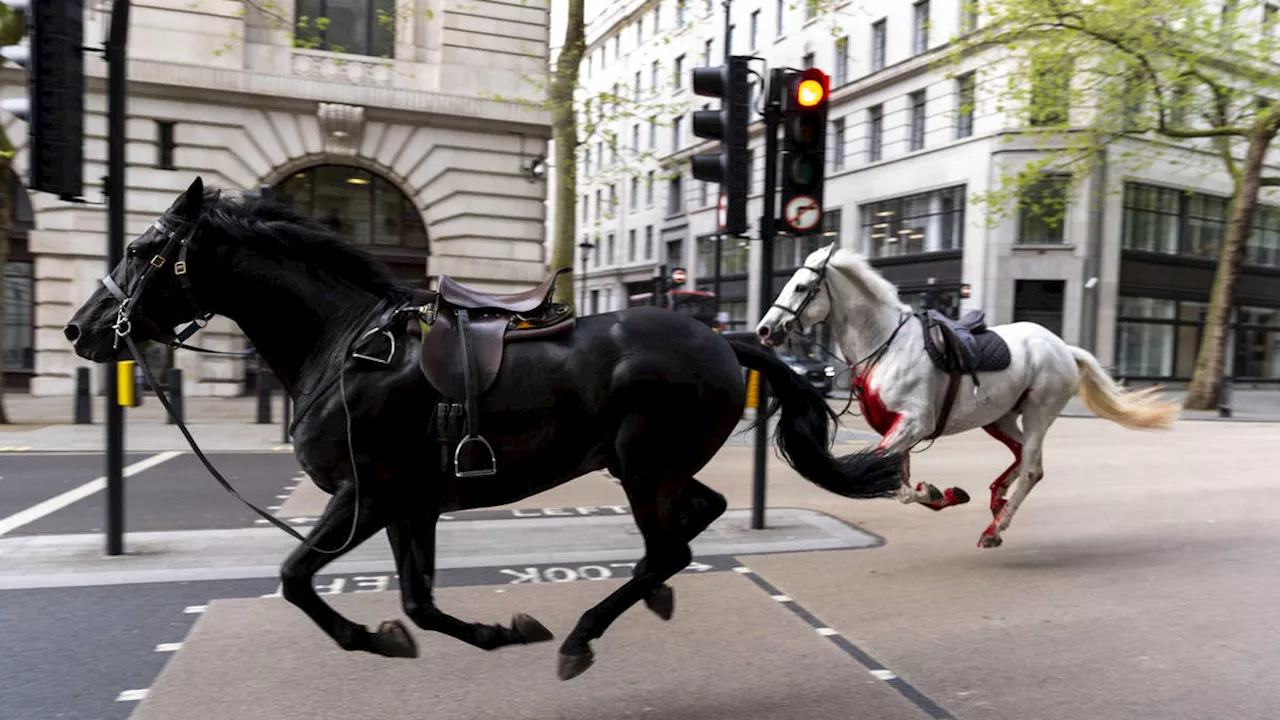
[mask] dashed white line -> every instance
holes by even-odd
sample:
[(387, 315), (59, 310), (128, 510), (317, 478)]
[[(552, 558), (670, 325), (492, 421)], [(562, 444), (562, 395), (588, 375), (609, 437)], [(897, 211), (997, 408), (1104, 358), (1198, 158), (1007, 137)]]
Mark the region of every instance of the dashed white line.
[(277, 499), (286, 500), (289, 498), (289, 494), (279, 494), (275, 496)]
[(282, 505), (274, 505), (273, 506), (269, 506), (265, 509), (272, 511), (280, 510), (281, 506)]
[(120, 692), (115, 700), (125, 702), (130, 701), (139, 701), (145, 698), (148, 693), (148, 689), (133, 689)]
[(175, 652), (182, 647), (182, 642), (174, 642), (170, 643), (161, 643), (156, 645), (155, 650), (157, 652)]
[(824, 636), (830, 636), (837, 635), (840, 633), (838, 631), (832, 628), (828, 627), (822, 627), (815, 629), (818, 634)]
[(889, 681), (899, 678), (896, 674), (889, 670), (885, 669), (875, 669), (868, 672), (881, 681)]
[[(78, 486), (0, 520), (0, 537), (105, 489), (107, 479), (103, 476)], [(177, 451), (169, 451), (157, 454), (123, 468), (123, 477), (127, 478), (154, 467), (184, 453)]]
[(793, 602), (792, 598), (786, 595), (772, 595), (771, 598), (778, 602)]
[(742, 574), (746, 574), (752, 571), (748, 568), (743, 566), (733, 567), (733, 571)]
[(207, 605), (192, 605), (184, 608), (184, 614), (198, 614), (202, 613), (207, 609)]

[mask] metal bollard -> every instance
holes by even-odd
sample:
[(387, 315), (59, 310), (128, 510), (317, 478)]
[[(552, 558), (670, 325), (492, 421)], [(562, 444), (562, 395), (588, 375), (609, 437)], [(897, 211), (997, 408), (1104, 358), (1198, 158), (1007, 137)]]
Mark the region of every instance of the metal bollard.
[(282, 394), (283, 403), (282, 404), (282, 443), (290, 443), (291, 441), (289, 429), (291, 421), (291, 398), (288, 392), (284, 391)]
[(76, 368), (76, 384), (74, 406), (74, 424), (92, 424), (92, 398), (90, 388), (90, 369), (86, 367)]
[(265, 368), (259, 368), (257, 375), (257, 395), (258, 399), (256, 424), (271, 424), (271, 392), (273, 377), (270, 371)]
[(167, 373), (167, 387), (166, 396), (173, 411), (172, 415), (166, 414), (165, 424), (174, 424), (174, 416), (181, 422), (185, 423), (182, 369), (174, 367), (169, 369)]
[(1232, 389), (1231, 380), (1225, 374), (1222, 378), (1217, 410), (1219, 418), (1228, 418), (1232, 417), (1232, 411), (1230, 405)]

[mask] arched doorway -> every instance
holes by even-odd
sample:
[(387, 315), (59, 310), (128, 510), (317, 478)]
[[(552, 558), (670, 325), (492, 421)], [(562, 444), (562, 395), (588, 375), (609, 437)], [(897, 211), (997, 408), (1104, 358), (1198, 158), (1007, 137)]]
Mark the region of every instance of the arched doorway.
[(425, 287), (427, 279), (428, 237), (418, 209), (396, 186), (376, 173), (358, 167), (338, 165), (318, 165), (293, 173), (275, 187), (277, 201), (290, 205), (333, 228), (352, 243), (360, 246), (387, 264), (395, 276), (414, 285)]
[(16, 174), (10, 173), (8, 186), (8, 250), (2, 280), (4, 302), (2, 323), (3, 343), (2, 368), (3, 384), (6, 389), (25, 391), (29, 388), (34, 369), (34, 257), (29, 250), (28, 233), (34, 226), (32, 205), (21, 181)]

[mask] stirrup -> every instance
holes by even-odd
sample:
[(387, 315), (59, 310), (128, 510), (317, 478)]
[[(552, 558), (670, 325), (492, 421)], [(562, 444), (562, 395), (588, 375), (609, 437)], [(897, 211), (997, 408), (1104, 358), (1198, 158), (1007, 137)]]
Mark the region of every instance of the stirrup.
[[(454, 457), (455, 477), (462, 478), (495, 475), (497, 471), (496, 464), (496, 456), (491, 446), (484, 437), (477, 435), (468, 435), (459, 442), (455, 450)], [(490, 466), (486, 469), (462, 471), (458, 469), (461, 452), (465, 446), (472, 443), (479, 443), (483, 445), (490, 457)]]

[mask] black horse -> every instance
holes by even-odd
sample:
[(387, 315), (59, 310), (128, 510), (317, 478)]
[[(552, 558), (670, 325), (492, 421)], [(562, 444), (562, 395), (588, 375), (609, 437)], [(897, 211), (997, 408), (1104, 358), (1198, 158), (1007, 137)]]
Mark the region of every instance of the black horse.
[[(400, 621), (385, 621), (374, 633), (337, 613), (313, 591), (313, 576), (337, 556), (386, 528), (399, 573), (404, 612), (421, 628), (444, 633), (483, 649), (552, 639), (550, 631), (528, 615), (516, 614), (510, 627), (464, 622), (438, 609), (432, 600), (436, 523), (441, 512), (510, 503), (605, 467), (620, 480), (645, 543), (644, 556), (627, 583), (583, 615), (560, 649), (559, 676), (566, 680), (592, 663), (590, 644), (628, 607), (642, 600), (665, 620), (672, 615), (674, 597), (665, 582), (691, 562), (690, 541), (726, 510), (725, 498), (693, 477), (718, 451), (742, 416), (746, 391), (741, 366), (760, 370), (778, 398), (768, 411), (782, 410), (775, 442), (793, 467), (809, 480), (847, 497), (884, 497), (897, 490), (899, 461), (869, 451), (837, 459), (829, 453), (834, 415), (823, 399), (771, 352), (754, 341), (728, 342), (701, 323), (663, 309), (644, 307), (576, 319), (576, 327), (553, 338), (515, 342), (506, 346), (497, 380), (478, 400), (480, 424), (498, 459), (496, 475), (459, 479), (438, 464), (431, 414), (441, 396), (419, 369), (421, 348), (404, 328), (384, 320), (437, 294), (399, 285), (379, 262), (318, 224), (283, 206), (225, 199), (197, 179), (150, 229), (129, 245), (125, 257), (66, 325), (65, 334), (81, 357), (100, 363), (127, 357), (129, 341), (176, 342), (172, 327), (217, 313), (235, 321), (296, 402), (295, 454), (304, 471), (332, 498), (307, 539), (283, 562), (282, 595), (305, 612), (343, 648), (399, 657), (416, 657), (417, 647)], [(379, 365), (352, 356), (352, 342), (382, 328), (395, 345), (390, 361)]]

